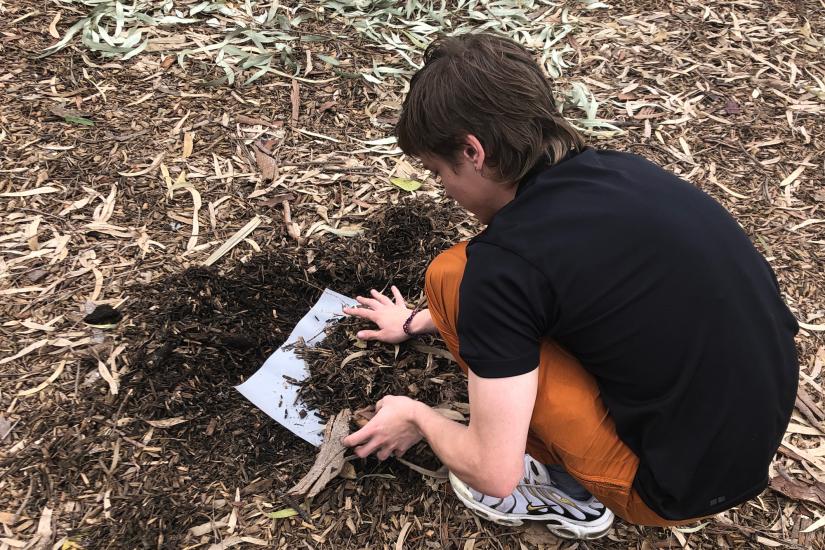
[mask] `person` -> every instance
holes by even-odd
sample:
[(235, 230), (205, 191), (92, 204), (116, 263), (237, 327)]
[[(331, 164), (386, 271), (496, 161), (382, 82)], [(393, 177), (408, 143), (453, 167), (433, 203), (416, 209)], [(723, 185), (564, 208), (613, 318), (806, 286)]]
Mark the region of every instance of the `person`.
[(799, 325), (783, 301), (774, 272), (730, 214), (703, 191), (638, 155), (588, 147), (579, 133), (557, 111), (549, 83), (529, 53), (513, 41), (485, 33), (439, 38), (426, 49), (423, 66), (413, 77), (395, 130), (400, 148), (438, 176), (445, 192), (486, 226), (478, 235), (439, 254), (426, 270), (425, 287), (428, 309), (409, 311), (398, 289), (392, 286), (393, 299), (375, 291), (344, 312), (372, 321), (377, 327), (359, 332), (360, 339), (399, 343), (416, 334), (438, 331), (468, 379), (469, 425), (448, 420), (421, 403), (402, 396), (386, 396), (377, 403), (374, 419), (342, 441), (362, 457), (375, 453), (379, 459), (402, 454), (423, 437), (448, 469), (456, 495), (482, 517), (513, 526), (530, 519), (544, 521), (556, 535), (593, 538), (607, 533), (614, 514), (631, 523), (654, 526), (679, 525), (726, 510), (756, 496), (767, 486), (769, 466), (789, 421), (799, 380), (794, 338)]

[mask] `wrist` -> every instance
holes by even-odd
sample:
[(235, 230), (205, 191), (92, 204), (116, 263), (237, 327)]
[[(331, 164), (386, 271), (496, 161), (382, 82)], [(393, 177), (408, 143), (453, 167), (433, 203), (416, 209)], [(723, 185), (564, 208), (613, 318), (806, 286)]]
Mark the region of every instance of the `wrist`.
[(428, 309), (421, 309), (414, 317), (410, 324), (410, 332), (414, 335), (421, 335), (430, 333), (434, 331), (432, 324), (430, 313)]
[(418, 306), (412, 310), (402, 326), (402, 330), (408, 337), (412, 337), (416, 335), (414, 325), (417, 315), (422, 311)]
[(430, 407), (420, 401), (414, 400), (411, 412), (410, 421), (418, 434), (422, 439), (426, 439), (424, 426), (426, 415), (430, 411)]

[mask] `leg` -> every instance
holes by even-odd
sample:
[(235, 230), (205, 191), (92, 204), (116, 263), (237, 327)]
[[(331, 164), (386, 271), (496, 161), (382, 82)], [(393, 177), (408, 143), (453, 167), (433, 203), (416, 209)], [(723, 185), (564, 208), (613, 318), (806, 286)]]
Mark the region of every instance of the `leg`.
[[(438, 329), (448, 348), (465, 374), (469, 371), (466, 364), (457, 353), (459, 349), (456, 324), (458, 316), (458, 292), (466, 263), (466, 248), (467, 242), (461, 242), (436, 257), (427, 270), (425, 282), (425, 292), (427, 296), (430, 313)], [(548, 464), (560, 464), (560, 458), (552, 453), (543, 442), (531, 430), (528, 436), (526, 452), (541, 462)]]
[[(539, 386), (528, 438), (526, 452), (545, 464), (560, 464), (590, 492), (619, 516), (632, 523), (663, 526), (677, 524), (659, 516), (647, 507), (632, 486), (638, 464), (638, 458), (617, 436), (614, 424), (600, 397), (595, 380), (572, 356), (556, 344), (550, 341), (543, 343), (539, 368)], [(428, 268), (425, 289), (432, 318), (447, 346), (465, 374), (469, 368), (459, 355), (460, 346), (456, 328), (458, 313), (460, 285), (466, 263), (466, 242), (462, 242), (439, 255)]]

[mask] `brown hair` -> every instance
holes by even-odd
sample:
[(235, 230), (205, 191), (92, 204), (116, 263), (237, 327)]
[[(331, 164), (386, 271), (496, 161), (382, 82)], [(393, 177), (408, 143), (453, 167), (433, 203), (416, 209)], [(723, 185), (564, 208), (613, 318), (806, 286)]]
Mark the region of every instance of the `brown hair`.
[(551, 84), (528, 51), (509, 39), (490, 34), (478, 33), (439, 38), (428, 46), (424, 54), (424, 66), (413, 76), (395, 132), (400, 148), (409, 155), (433, 154), (453, 160), (468, 134), (475, 135), (485, 150), (485, 165), (498, 171), (497, 181), (517, 182), (546, 155), (550, 164), (556, 163), (572, 149), (579, 150), (584, 147), (584, 139), (558, 112), (553, 98)]

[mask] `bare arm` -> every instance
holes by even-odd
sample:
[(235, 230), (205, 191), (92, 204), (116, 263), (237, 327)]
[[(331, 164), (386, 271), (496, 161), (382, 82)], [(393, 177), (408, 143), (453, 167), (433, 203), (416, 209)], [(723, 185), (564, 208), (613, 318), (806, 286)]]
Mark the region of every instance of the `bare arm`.
[(364, 457), (376, 451), (379, 459), (384, 459), (393, 454), (400, 455), (421, 438), (425, 438), (441, 461), (456, 475), (475, 489), (491, 496), (503, 497), (511, 494), (523, 474), (523, 456), (538, 385), (538, 369), (522, 375), (498, 379), (477, 377), (473, 372), (469, 372), (470, 424), (466, 426), (445, 418), (422, 403), (405, 397), (387, 396), (377, 404), (378, 413), (364, 428), (344, 439), (344, 444), (356, 447), (356, 455)]

